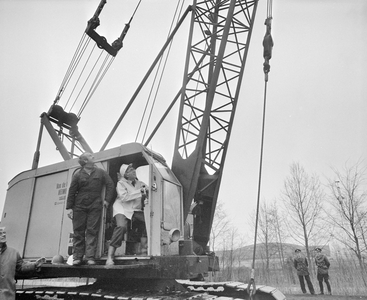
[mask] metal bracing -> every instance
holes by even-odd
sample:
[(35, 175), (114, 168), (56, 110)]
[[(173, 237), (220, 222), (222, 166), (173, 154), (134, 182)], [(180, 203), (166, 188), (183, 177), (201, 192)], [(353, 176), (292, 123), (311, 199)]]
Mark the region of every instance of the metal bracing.
[[(184, 187), (184, 210), (187, 215), (193, 199), (205, 201), (201, 210), (207, 216), (208, 220), (204, 230), (204, 243), (208, 238), (217, 198), (221, 176), (242, 79), (251, 34), (258, 0), (251, 1), (229, 0), (227, 1), (198, 1), (194, 5), (192, 23), (186, 65), (187, 72), (183, 81), (180, 109), (172, 169), (178, 177)], [(207, 56), (202, 59), (203, 54)]]

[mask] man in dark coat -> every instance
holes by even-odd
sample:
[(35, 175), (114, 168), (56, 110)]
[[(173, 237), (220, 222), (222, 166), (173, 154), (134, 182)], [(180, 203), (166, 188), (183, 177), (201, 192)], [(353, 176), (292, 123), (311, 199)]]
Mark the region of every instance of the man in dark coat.
[(15, 273), (31, 273), (37, 271), (45, 261), (44, 257), (39, 259), (35, 262), (24, 262), (17, 250), (7, 246), (6, 241), (6, 232), (4, 227), (0, 227), (0, 269), (1, 273), (0, 280), (0, 300), (15, 300)]
[(315, 258), (315, 262), (317, 266), (317, 277), (319, 284), (320, 290), (320, 294), (324, 294), (323, 283), (323, 281), (325, 281), (328, 291), (328, 292), (331, 296), (331, 287), (329, 281), (329, 277), (328, 270), (330, 266), (330, 263), (328, 259), (325, 255), (321, 253), (322, 249), (320, 248), (316, 248), (315, 250), (316, 254)]
[(315, 294), (315, 293), (312, 282), (311, 282), (308, 269), (308, 262), (306, 257), (302, 254), (300, 249), (296, 249), (295, 252), (296, 254), (294, 260), (294, 267), (296, 268), (300, 283), (302, 292), (306, 294), (305, 282), (304, 284), (304, 280), (305, 278), (310, 292), (311, 294)]
[[(114, 184), (108, 173), (94, 165), (94, 156), (90, 153), (83, 153), (79, 158), (79, 163), (82, 168), (74, 174), (69, 189), (66, 208), (69, 211), (68, 216), (72, 219), (74, 232), (73, 239), (73, 265), (78, 265), (82, 264), (84, 254), (88, 265), (95, 265), (95, 256), (103, 206), (107, 207), (113, 198), (114, 188)], [(102, 199), (102, 190), (106, 186), (105, 199)]]

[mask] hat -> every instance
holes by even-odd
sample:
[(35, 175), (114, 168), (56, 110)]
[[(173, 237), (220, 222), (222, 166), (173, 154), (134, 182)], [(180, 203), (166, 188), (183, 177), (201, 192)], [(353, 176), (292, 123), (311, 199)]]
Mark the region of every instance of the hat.
[(301, 252), (301, 250), (300, 249), (296, 249), (295, 252), (298, 253), (296, 252)]
[(315, 251), (317, 251), (321, 252), (323, 250), (320, 248), (315, 248)]
[(122, 164), (120, 168), (120, 172), (121, 176), (125, 176), (124, 175), (127, 169), (131, 166), (133, 165), (131, 164)]

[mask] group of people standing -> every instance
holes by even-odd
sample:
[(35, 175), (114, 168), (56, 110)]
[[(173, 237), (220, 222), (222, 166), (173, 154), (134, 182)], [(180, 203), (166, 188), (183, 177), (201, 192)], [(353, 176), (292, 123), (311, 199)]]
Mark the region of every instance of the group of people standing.
[[(302, 292), (306, 294), (305, 279), (307, 284), (307, 285), (311, 294), (316, 294), (312, 283), (310, 277), (307, 258), (303, 255), (300, 249), (296, 249), (295, 252), (296, 254), (294, 260), (294, 267), (296, 268), (300, 283)], [(330, 265), (330, 263), (326, 255), (322, 254), (322, 248), (316, 248), (315, 250), (316, 254), (315, 259), (315, 263), (317, 267), (317, 279), (319, 283), (320, 290), (320, 294), (324, 294), (324, 290), (323, 281), (326, 285), (328, 290), (329, 295), (331, 295), (331, 287), (329, 281), (329, 276), (328, 272)]]
[[(112, 180), (106, 171), (95, 166), (93, 153), (83, 153), (79, 158), (79, 163), (81, 167), (73, 176), (69, 189), (66, 208), (73, 224), (73, 265), (81, 265), (85, 260), (88, 265), (96, 265), (95, 259), (99, 228), (100, 229), (103, 206), (107, 209), (113, 200), (115, 186)], [(132, 164), (127, 165), (123, 164), (120, 168), (116, 190), (117, 196), (113, 204), (113, 217), (115, 218), (116, 224), (109, 247), (106, 265), (113, 265), (115, 249), (121, 246), (122, 242), (127, 231), (127, 226), (128, 220), (137, 219), (144, 221), (142, 209), (143, 203), (147, 201), (147, 189), (145, 184), (137, 179), (136, 175), (136, 171)], [(105, 187), (105, 196), (103, 201), (102, 192)]]

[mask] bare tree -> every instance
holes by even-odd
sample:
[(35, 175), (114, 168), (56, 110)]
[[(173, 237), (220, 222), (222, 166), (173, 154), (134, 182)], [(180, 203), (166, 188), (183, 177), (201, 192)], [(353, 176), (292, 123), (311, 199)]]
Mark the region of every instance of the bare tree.
[(245, 247), (248, 243), (248, 241), (249, 239), (245, 236), (240, 235), (237, 239), (238, 241), (238, 247), (236, 250), (236, 254), (235, 254), (237, 262), (237, 280), (247, 277), (247, 274), (243, 274), (244, 269), (242, 265), (243, 265), (243, 261), (245, 260), (245, 253), (246, 255)]
[(223, 208), (223, 204), (220, 202), (218, 202), (216, 208), (215, 212), (212, 226), (211, 231), (209, 244), (212, 251), (215, 251), (220, 244), (224, 242), (226, 234), (227, 234), (230, 229), (230, 222)]
[(271, 210), (268, 206), (266, 202), (263, 202), (260, 207), (258, 218), (258, 239), (264, 246), (257, 250), (261, 251), (260, 255), (265, 262), (265, 267), (268, 272), (270, 265), (270, 260), (277, 254), (278, 250), (276, 244), (277, 238), (277, 234), (274, 225), (274, 219)]
[[(263, 201), (259, 207), (258, 221), (257, 242), (260, 245), (257, 248), (257, 253), (256, 257), (260, 257), (263, 261), (264, 269), (269, 272), (270, 266), (270, 262), (275, 259), (279, 259), (281, 267), (284, 263), (283, 245), (282, 244), (285, 239), (284, 235), (284, 231), (282, 227), (282, 221), (280, 218), (277, 203), (273, 202), (270, 205)], [(252, 226), (256, 227), (256, 211), (252, 215), (251, 213)]]
[(236, 229), (232, 227), (229, 233), (229, 243), (230, 247), (229, 251), (228, 268), (228, 280), (233, 280), (234, 272), (234, 270), (235, 254), (234, 255), (235, 250), (236, 238), (238, 235), (237, 229)]
[(283, 194), (281, 198), (287, 211), (287, 217), (286, 221), (290, 235), (295, 241), (305, 246), (306, 251), (309, 262), (311, 261), (310, 249), (309, 249), (311, 241), (317, 243), (321, 233), (322, 233), (322, 202), (324, 195), (319, 177), (315, 175), (310, 176), (299, 163), (293, 163), (290, 168), (290, 174), (285, 180)]
[(217, 251), (220, 255), (220, 263), (221, 267), (220, 268), (221, 272), (220, 278), (223, 280), (232, 280), (234, 275), (235, 250), (235, 246), (237, 234), (237, 230), (233, 227), (229, 227), (229, 228), (221, 238), (222, 241), (220, 250)]
[(279, 253), (280, 255), (279, 257), (282, 268), (284, 268), (285, 262), (284, 252), (283, 248), (283, 244), (286, 240), (285, 229), (284, 231), (283, 221), (282, 217), (280, 215), (278, 206), (276, 202), (273, 202), (270, 211), (272, 218), (273, 227), (276, 235), (276, 241), (278, 248)]
[(366, 177), (366, 167), (362, 167), (360, 161), (351, 167), (345, 167), (343, 173), (333, 168), (335, 176), (335, 180), (329, 180), (329, 187), (331, 192), (330, 203), (333, 209), (328, 214), (331, 223), (339, 230), (340, 234), (335, 234), (334, 237), (336, 239), (354, 253), (360, 265), (362, 272), (365, 270), (363, 257), (367, 252), (366, 238), (367, 234), (367, 212)]

